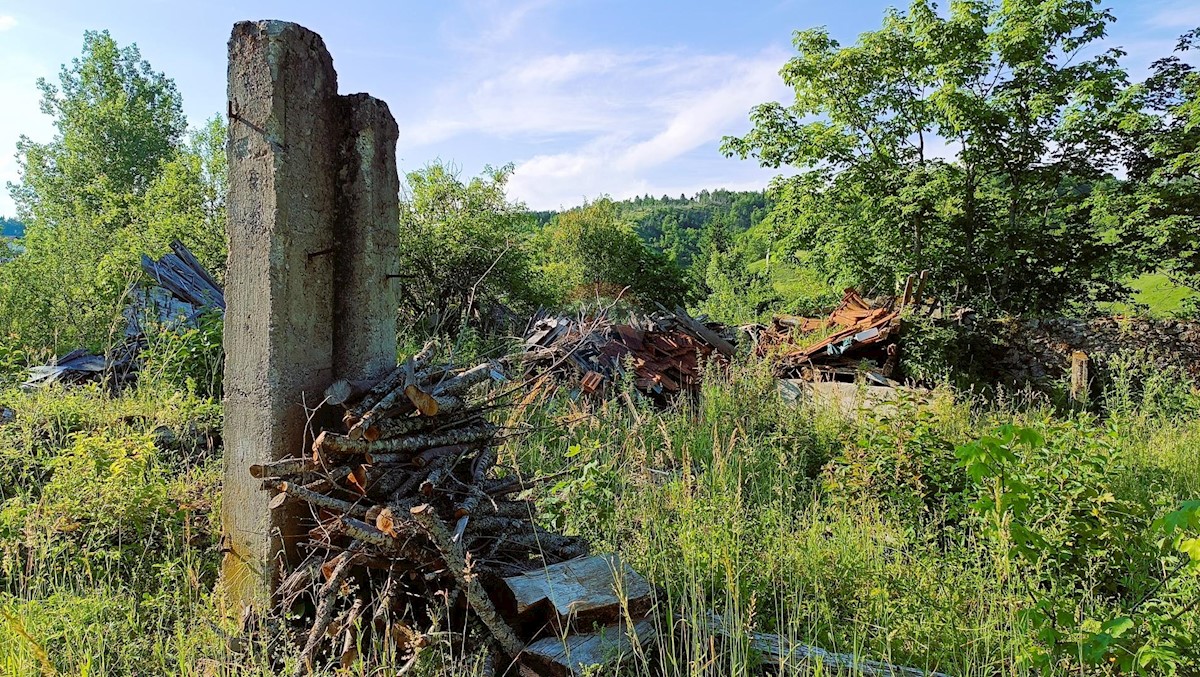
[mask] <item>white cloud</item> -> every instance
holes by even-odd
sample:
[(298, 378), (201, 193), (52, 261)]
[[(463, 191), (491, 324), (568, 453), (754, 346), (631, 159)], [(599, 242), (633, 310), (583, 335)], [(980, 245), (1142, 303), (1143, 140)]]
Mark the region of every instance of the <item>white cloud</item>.
[(0, 32), (9, 30), (13, 28), (17, 25), (17, 20), (12, 15), (0, 15)]
[(603, 49), (552, 54), (538, 54), (494, 65), (490, 73), (472, 81), (448, 84), (437, 96), (440, 103), (417, 120), (400, 121), (402, 156), (422, 156), (422, 148), (443, 145), (456, 137), (468, 135), (519, 142), (521, 147), (551, 146), (555, 150), (515, 158), (517, 167), (510, 184), (510, 195), (535, 208), (554, 208), (606, 193), (616, 197), (665, 192), (673, 194), (717, 187), (711, 175), (691, 185), (685, 176), (696, 173), (677, 164), (693, 151), (718, 162), (743, 185), (765, 186), (766, 176), (747, 163), (720, 159), (717, 149), (721, 136), (745, 131), (751, 107), (768, 100), (789, 98), (789, 92), (776, 73), (787, 57), (779, 50), (748, 56), (702, 54), (676, 49), (654, 49), (624, 52)]
[[(703, 188), (753, 186), (759, 189), (765, 185), (765, 175), (748, 164), (719, 158), (718, 149), (720, 137), (745, 130), (750, 108), (764, 101), (784, 97), (788, 92), (776, 74), (782, 59), (777, 54), (750, 59), (699, 57), (689, 59), (667, 58), (647, 63), (640, 73), (647, 80), (642, 104), (613, 115), (613, 124), (582, 145), (563, 152), (538, 155), (518, 163), (510, 185), (512, 194), (535, 208), (551, 208), (578, 203), (582, 197), (595, 197), (605, 192), (619, 199), (640, 194), (668, 194), (691, 193)], [(713, 166), (724, 162), (723, 178), (697, 176), (684, 165), (711, 160)], [(740, 175), (733, 186), (726, 177)]]
[(1191, 0), (1187, 2), (1176, 2), (1160, 9), (1149, 16), (1146, 21), (1149, 26), (1166, 29), (1190, 29), (1200, 26), (1200, 6)]

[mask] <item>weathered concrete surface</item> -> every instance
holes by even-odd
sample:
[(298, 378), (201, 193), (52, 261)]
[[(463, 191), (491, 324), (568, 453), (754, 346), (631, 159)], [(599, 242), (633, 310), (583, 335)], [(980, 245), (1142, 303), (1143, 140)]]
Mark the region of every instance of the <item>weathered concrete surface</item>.
[(395, 272), (398, 243), (398, 204), (399, 182), (396, 160), (397, 125), (386, 104), (364, 93), (339, 97), (343, 112), (341, 118), (346, 126), (340, 148), (338, 243), (335, 316), (334, 363), (338, 377), (353, 380), (377, 378), (396, 365), (396, 285), (386, 276)]
[(852, 421), (868, 411), (874, 411), (891, 415), (897, 413), (897, 402), (903, 397), (925, 402), (936, 396), (934, 392), (918, 388), (882, 386), (840, 382), (811, 382), (799, 379), (778, 379), (778, 392), (785, 402), (798, 404), (810, 402), (822, 409), (836, 412)]
[(336, 174), (341, 126), (337, 118), (336, 73), (320, 35), (296, 25), (277, 21), (236, 23), (229, 44), (228, 90), (230, 114), (227, 150), (229, 159), (227, 308), (225, 324), (225, 477), (222, 510), (225, 552), (223, 579), (229, 598), (241, 604), (265, 601), (278, 574), (277, 558), (291, 550), (299, 525), (295, 516), (269, 513), (268, 496), (248, 474), (249, 464), (269, 462), (304, 450), (306, 434), (305, 396), (310, 406), (333, 377), (334, 256), (313, 254), (331, 250), (335, 244)]

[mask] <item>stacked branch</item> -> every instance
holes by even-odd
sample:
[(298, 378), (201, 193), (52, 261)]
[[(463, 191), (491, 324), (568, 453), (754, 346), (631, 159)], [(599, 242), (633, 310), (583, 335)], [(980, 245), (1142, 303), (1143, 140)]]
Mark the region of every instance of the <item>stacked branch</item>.
[(514, 497), (527, 486), (519, 478), (495, 476), (497, 427), (484, 417), (485, 403), (471, 401), (472, 388), (498, 375), (498, 364), (486, 363), (466, 369), (432, 364), (433, 347), (427, 347), (375, 383), (334, 383), (326, 397), (344, 406), (344, 432), (327, 430), (318, 435), (309, 455), (251, 467), (251, 475), (262, 480), (263, 489), (278, 493), (272, 504), (303, 503), (309, 524), (305, 561), (286, 575), (277, 595), (281, 613), (290, 611), (306, 596), (315, 610), (303, 644), (304, 668), (335, 659), (349, 665), (367, 637), (400, 657), (421, 647), (419, 628), (433, 627), (447, 613), (456, 615), (454, 627), (474, 626), (470, 650), (493, 646), (514, 659), (523, 646), (484, 590), (509, 577), (588, 554), (584, 540), (551, 533), (536, 525), (534, 504)]

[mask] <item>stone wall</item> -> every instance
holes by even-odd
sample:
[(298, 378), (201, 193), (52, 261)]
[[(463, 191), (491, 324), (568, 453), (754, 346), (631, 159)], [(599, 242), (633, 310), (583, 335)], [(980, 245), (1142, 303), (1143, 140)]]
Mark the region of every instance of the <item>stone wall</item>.
[(974, 333), (985, 332), (992, 343), (989, 355), (976, 355), (977, 361), (1000, 382), (1019, 385), (1047, 386), (1065, 380), (1069, 374), (1071, 354), (1075, 351), (1085, 351), (1098, 365), (1100, 378), (1103, 378), (1103, 366), (1109, 357), (1123, 353), (1139, 353), (1156, 368), (1179, 367), (1195, 378), (1200, 378), (1200, 322), (1135, 318), (1101, 317), (1092, 319), (1060, 318), (997, 321), (976, 325)]

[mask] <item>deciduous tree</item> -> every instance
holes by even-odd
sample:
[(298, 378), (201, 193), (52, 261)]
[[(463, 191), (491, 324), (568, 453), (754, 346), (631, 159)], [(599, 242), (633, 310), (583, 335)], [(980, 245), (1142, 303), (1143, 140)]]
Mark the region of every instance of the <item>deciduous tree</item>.
[(752, 111), (753, 129), (745, 136), (724, 139), (723, 151), (773, 167), (792, 166), (802, 170), (798, 176), (775, 180), (776, 207), (770, 216), (792, 250), (808, 250), (827, 275), (840, 284), (890, 285), (916, 269), (931, 268), (936, 292), (990, 310), (1048, 310), (1114, 290), (1111, 258), (1115, 250), (1092, 228), (1082, 198), (1116, 161), (1110, 130), (1102, 125), (1126, 81), (1116, 48), (1097, 51), (1096, 44), (1114, 17), (1094, 0), (957, 0), (943, 11), (927, 0), (914, 0), (907, 12), (889, 10), (880, 30), (864, 33), (852, 46), (842, 46), (823, 28), (795, 33), (797, 52), (780, 73), (796, 94), (792, 104), (766, 103)]

